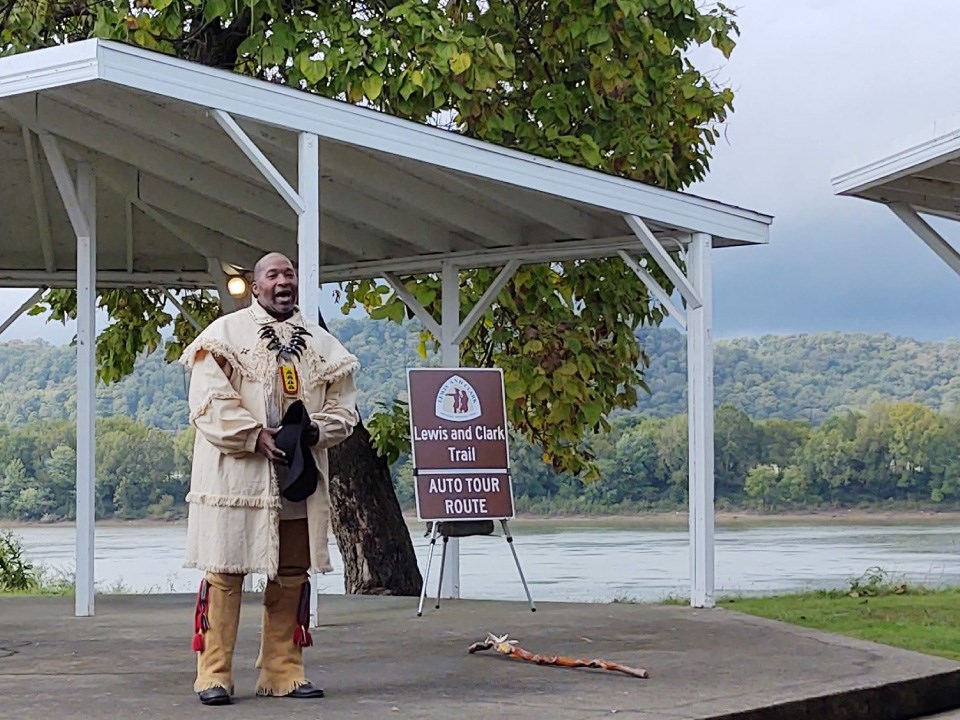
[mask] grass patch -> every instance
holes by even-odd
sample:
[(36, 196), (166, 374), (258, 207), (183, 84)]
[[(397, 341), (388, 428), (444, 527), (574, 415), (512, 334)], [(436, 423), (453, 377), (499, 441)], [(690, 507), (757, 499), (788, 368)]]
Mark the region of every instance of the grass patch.
[(851, 583), (847, 590), (823, 591), (788, 595), (750, 598), (726, 598), (719, 601), (720, 606), (753, 615), (955, 660), (960, 660), (960, 588), (931, 589), (892, 580), (882, 570), (873, 569)]

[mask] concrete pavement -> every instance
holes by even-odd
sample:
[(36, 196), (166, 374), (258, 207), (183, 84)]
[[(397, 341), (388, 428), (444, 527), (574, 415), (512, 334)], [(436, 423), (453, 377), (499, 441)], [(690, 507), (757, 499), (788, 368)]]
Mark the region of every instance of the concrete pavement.
[[(739, 720), (860, 718), (900, 720), (960, 707), (960, 663), (776, 623), (720, 609), (701, 611), (683, 607), (622, 604), (541, 604), (533, 615), (524, 603), (448, 600), (439, 612), (429, 607), (418, 620), (414, 598), (328, 596), (321, 598), (322, 627), (313, 630), (315, 646), (306, 650), (309, 677), (327, 689), (328, 697), (317, 702), (253, 697), (261, 597), (246, 596), (234, 669), (238, 695), (232, 708), (202, 708), (191, 689), (195, 659), (190, 647), (194, 598), (184, 595), (99, 596), (95, 618), (73, 618), (71, 598), (0, 598), (0, 718), (39, 720), (86, 718), (177, 718), (194, 715), (257, 719), (286, 718), (486, 718), (585, 720), (623, 716), (653, 720), (735, 717)], [(609, 672), (536, 666), (485, 653), (468, 656), (466, 648), (489, 632), (512, 634), (529, 651), (608, 659), (649, 669), (650, 679), (637, 679)]]

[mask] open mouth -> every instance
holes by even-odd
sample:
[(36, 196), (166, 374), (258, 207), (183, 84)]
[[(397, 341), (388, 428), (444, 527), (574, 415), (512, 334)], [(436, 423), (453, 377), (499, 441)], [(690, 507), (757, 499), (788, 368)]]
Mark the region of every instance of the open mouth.
[(292, 301), (293, 297), (292, 291), (288, 290), (278, 290), (275, 294), (275, 299), (280, 302), (287, 302)]

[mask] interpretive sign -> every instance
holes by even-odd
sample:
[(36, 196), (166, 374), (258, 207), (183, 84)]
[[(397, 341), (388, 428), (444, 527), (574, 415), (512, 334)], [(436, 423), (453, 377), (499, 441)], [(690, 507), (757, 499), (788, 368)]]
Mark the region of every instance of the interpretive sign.
[(408, 387), (411, 439), (418, 518), (422, 520), (453, 520), (510, 519), (514, 514), (509, 458), (503, 377), (501, 369), (431, 369), (408, 369)]

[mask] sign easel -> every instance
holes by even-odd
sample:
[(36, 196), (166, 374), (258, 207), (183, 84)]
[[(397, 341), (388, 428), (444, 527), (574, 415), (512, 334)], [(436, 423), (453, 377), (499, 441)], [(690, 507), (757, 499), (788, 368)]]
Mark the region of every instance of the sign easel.
[(432, 522), (430, 547), (417, 615), (421, 616), (438, 534), (444, 541), (436, 607), (439, 608), (448, 538), (480, 533), (456, 532), (470, 523), (499, 520), (516, 565), (531, 611), (536, 610), (514, 546), (508, 523), (515, 515), (510, 468), (503, 374), (501, 369), (454, 368), (450, 369), (418, 368), (407, 371), (412, 456), (418, 521)]

